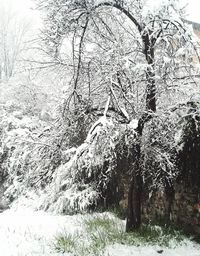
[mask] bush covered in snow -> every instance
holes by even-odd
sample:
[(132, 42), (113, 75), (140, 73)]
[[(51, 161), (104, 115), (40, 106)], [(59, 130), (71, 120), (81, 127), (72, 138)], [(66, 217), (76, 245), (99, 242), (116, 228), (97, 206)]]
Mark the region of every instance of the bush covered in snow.
[[(78, 145), (70, 147), (70, 140), (73, 140), (73, 133), (68, 132), (68, 137), (63, 131), (64, 123), (67, 129), (69, 124), (63, 121), (61, 127), (59, 122), (54, 126), (46, 124), (35, 117), (28, 117), (21, 114), (20, 111), (7, 111), (2, 108), (1, 115), (1, 177), (4, 181), (5, 191), (5, 195), (11, 202), (22, 194), (27, 195), (29, 190), (37, 190), (42, 196), (38, 206), (51, 211), (65, 213), (71, 213), (87, 209), (99, 204), (107, 205), (114, 203), (118, 204), (124, 195), (128, 180), (130, 180), (131, 174), (134, 170), (134, 154), (138, 140), (135, 129), (137, 129), (137, 121), (133, 120), (128, 124), (120, 124), (113, 118), (109, 118), (104, 116), (95, 122), (89, 130), (84, 142)], [(177, 166), (177, 158), (184, 148), (182, 145), (185, 139), (185, 131), (189, 117), (197, 119), (199, 109), (197, 104), (195, 113), (190, 111), (191, 107), (186, 104), (182, 104), (159, 114), (154, 116), (150, 122), (145, 127), (141, 150), (142, 156), (141, 167), (144, 183), (148, 184), (149, 190), (161, 187), (165, 187), (166, 183), (171, 185), (179, 174)]]
[[(74, 153), (71, 159), (66, 163), (61, 165), (54, 173), (52, 182), (47, 189), (47, 196), (45, 202), (46, 207), (57, 212), (63, 212), (67, 213), (86, 209), (97, 203), (105, 194), (108, 187), (113, 180), (113, 175), (120, 175), (120, 169), (118, 174), (117, 171), (117, 162), (118, 151), (116, 150), (122, 133), (126, 131), (127, 127), (120, 131), (119, 127), (105, 117), (102, 117), (92, 126), (84, 143), (74, 150)], [(135, 138), (135, 132), (133, 129), (132, 132), (133, 138)], [(131, 144), (131, 141), (126, 142)]]

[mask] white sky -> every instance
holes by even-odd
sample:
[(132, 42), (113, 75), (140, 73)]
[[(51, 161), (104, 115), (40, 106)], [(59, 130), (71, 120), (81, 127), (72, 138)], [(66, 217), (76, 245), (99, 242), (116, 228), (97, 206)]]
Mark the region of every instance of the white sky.
[(31, 0), (0, 0), (0, 8), (5, 8), (5, 7), (7, 8), (12, 7), (16, 10), (17, 10), (21, 13), (25, 13), (27, 11), (29, 12), (30, 9), (33, 5), (33, 1)]
[(34, 27), (38, 27), (39, 23), (40, 25), (39, 13), (35, 10), (33, 9), (34, 5), (34, 1), (32, 0), (0, 0), (0, 11), (1, 9), (6, 10), (11, 9), (13, 13), (14, 12), (15, 12), (21, 17), (31, 21), (31, 23)]
[(186, 9), (189, 15), (188, 14), (188, 19), (195, 22), (200, 23), (200, 0), (181, 0), (179, 1), (183, 3), (183, 5), (187, 3), (187, 7)]
[[(31, 12), (30, 8), (34, 6), (34, 1), (32, 0), (0, 0), (0, 7), (1, 9), (3, 5), (6, 6), (7, 6), (11, 5), (12, 2), (12, 7), (13, 5), (15, 9), (19, 11), (21, 15), (32, 17), (36, 20), (36, 23), (38, 23), (38, 16), (39, 16), (37, 12), (32, 10)], [(188, 4), (187, 6), (188, 18), (189, 20), (194, 21), (200, 23), (200, 0), (179, 0), (182, 4), (183, 5)], [(153, 2), (155, 2), (155, 0), (150, 0)]]

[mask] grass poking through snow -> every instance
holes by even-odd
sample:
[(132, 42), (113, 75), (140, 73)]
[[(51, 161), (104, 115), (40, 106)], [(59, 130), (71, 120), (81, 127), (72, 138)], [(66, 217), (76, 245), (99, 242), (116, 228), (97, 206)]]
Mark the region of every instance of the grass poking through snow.
[(73, 253), (76, 248), (77, 241), (78, 237), (77, 235), (65, 234), (66, 235), (61, 235), (56, 238), (56, 242), (55, 245), (54, 244), (56, 250), (64, 252)]
[(125, 232), (125, 226), (124, 222), (113, 216), (109, 214), (104, 214), (102, 215), (95, 215), (88, 217), (84, 219), (84, 227), (82, 233), (71, 235), (66, 235), (62, 234), (56, 238), (55, 249), (60, 252), (68, 252), (76, 256), (83, 256), (92, 255), (96, 256), (103, 255), (103, 252), (106, 247), (113, 244), (118, 244), (138, 246), (143, 245), (155, 245), (163, 247), (169, 247), (173, 244), (182, 242), (185, 237), (178, 231), (171, 227), (162, 227), (158, 226), (144, 225), (138, 230), (134, 232), (128, 233)]

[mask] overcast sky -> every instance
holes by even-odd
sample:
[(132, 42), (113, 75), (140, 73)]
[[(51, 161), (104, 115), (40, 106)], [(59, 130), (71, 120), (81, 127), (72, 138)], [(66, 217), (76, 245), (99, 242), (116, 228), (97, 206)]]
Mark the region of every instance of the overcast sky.
[[(17, 10), (23, 15), (27, 16), (27, 15), (35, 17), (36, 17), (39, 15), (29, 9), (34, 6), (33, 1), (34, 0), (0, 0), (0, 7), (3, 5), (9, 6), (9, 5), (11, 1), (13, 6), (14, 5)], [(188, 19), (196, 22), (200, 23), (200, 0), (180, 0), (180, 1), (183, 5), (187, 3), (188, 3), (187, 8), (188, 15)], [(154, 2), (156, 1), (152, 0), (150, 1)]]
[(196, 22), (200, 23), (200, 0), (182, 0), (180, 1), (184, 4), (187, 3), (187, 11), (189, 15), (188, 14), (188, 19), (189, 19)]

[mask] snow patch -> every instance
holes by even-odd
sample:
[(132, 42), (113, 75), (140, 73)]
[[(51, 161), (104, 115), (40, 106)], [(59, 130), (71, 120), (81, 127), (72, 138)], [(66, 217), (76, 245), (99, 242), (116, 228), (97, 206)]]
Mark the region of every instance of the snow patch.
[(0, 214), (0, 247), (1, 255), (6, 256), (29, 256), (33, 255), (42, 256), (53, 255), (51, 256), (60, 255), (67, 255), (69, 254), (64, 254), (54, 252), (53, 244), (55, 241), (55, 237), (61, 233), (63, 234), (65, 232), (73, 234), (81, 229), (80, 221), (80, 216), (65, 216), (51, 215), (46, 213), (42, 211), (35, 212), (27, 208), (22, 208), (15, 211), (12, 209), (4, 212)]
[(129, 128), (134, 130), (137, 129), (138, 125), (138, 120), (136, 119), (135, 119), (131, 120), (131, 121), (128, 125)]
[[(70, 256), (70, 254), (61, 252), (60, 253), (56, 252), (54, 248), (55, 238), (60, 235), (69, 234), (74, 235), (78, 233), (83, 233), (85, 232), (83, 223), (85, 219), (93, 218), (96, 216), (103, 216), (107, 218), (117, 218), (109, 213), (86, 215), (77, 215), (71, 216), (55, 215), (41, 211), (34, 211), (30, 208), (20, 206), (17, 208), (12, 208), (1, 213), (0, 214), (0, 247), (1, 255), (6, 256), (50, 256), (66, 255)], [(129, 246), (120, 244), (115, 244), (107, 246), (101, 255), (108, 256), (159, 256), (158, 251), (162, 251), (162, 256), (199, 256), (200, 246), (186, 239), (177, 246), (177, 242), (172, 243), (170, 248), (162, 248), (158, 246), (148, 245)], [(125, 225), (124, 221), (117, 220), (124, 226)], [(87, 240), (87, 232), (85, 234)]]
[(189, 241), (185, 243), (180, 245), (181, 246), (175, 246), (174, 244), (174, 248), (161, 248), (157, 246), (129, 246), (118, 244), (112, 245), (107, 247), (105, 251), (104, 256), (122, 256), (120, 255), (127, 256), (156, 256), (160, 255), (165, 256), (198, 256), (200, 255), (199, 250), (200, 250), (200, 246), (196, 245)]

